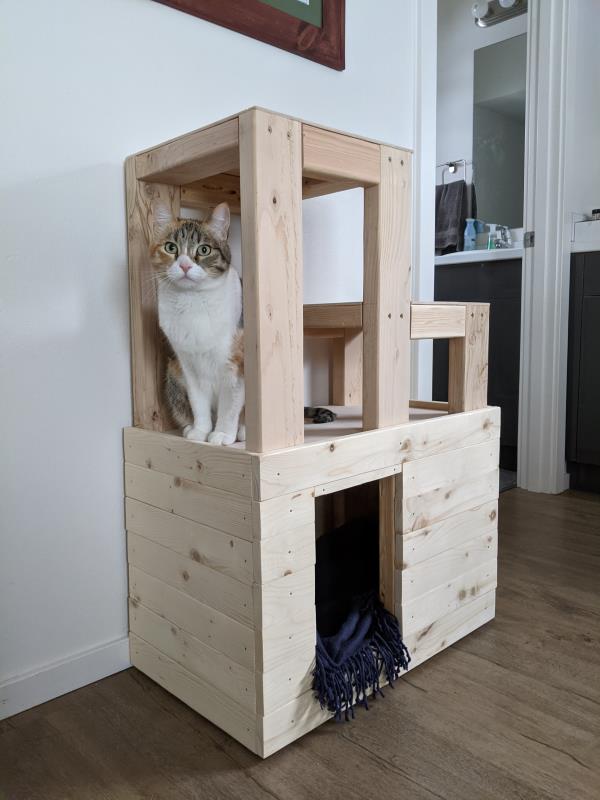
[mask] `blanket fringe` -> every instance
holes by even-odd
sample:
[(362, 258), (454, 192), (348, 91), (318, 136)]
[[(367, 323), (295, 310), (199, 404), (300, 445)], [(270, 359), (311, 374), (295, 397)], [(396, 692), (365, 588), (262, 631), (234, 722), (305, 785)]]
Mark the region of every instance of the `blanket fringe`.
[(391, 687), (402, 671), (407, 669), (411, 659), (408, 650), (402, 640), (398, 620), (377, 601), (371, 610), (373, 617), (373, 623), (364, 644), (351, 655), (340, 662), (336, 662), (328, 652), (321, 638), (317, 635), (316, 660), (313, 688), (322, 708), (326, 708), (335, 714), (336, 720), (340, 721), (343, 713), (346, 720), (354, 717), (354, 705), (361, 705), (368, 710), (367, 694), (370, 690), (374, 696), (383, 694), (380, 684), (380, 678), (383, 673)]

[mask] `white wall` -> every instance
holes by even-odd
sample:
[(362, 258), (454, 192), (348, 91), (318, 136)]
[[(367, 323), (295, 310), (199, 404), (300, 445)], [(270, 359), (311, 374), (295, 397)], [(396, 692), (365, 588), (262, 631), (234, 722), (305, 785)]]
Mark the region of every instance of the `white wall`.
[[(1, 52), (0, 94), (3, 98), (1, 247), (0, 342), (3, 383), (0, 570), (0, 715), (6, 715), (126, 665), (126, 583), (121, 431), (131, 420), (123, 159), (129, 154), (255, 104), (401, 145), (413, 146), (414, 72), (413, 25), (416, 0), (381, 0), (375, 5), (358, 0), (347, 2), (347, 70), (339, 73), (148, 0), (31, 0), (25, 4), (0, 0), (5, 35)], [(360, 198), (350, 192), (346, 199), (313, 201), (306, 209), (306, 301), (360, 299), (362, 242)]]
[(471, 13), (472, 0), (438, 0), (437, 103), (437, 163), (464, 158), (472, 161), (473, 141), (473, 67), (475, 50), (526, 32), (528, 15), (524, 14), (515, 18), (484, 29), (475, 26)]

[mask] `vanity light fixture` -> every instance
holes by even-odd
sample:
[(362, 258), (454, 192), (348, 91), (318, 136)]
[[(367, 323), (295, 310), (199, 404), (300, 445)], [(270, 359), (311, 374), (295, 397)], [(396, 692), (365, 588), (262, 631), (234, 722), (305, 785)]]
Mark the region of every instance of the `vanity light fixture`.
[(528, 8), (527, 0), (479, 0), (473, 3), (471, 10), (476, 26), (484, 28), (498, 23), (527, 12)]

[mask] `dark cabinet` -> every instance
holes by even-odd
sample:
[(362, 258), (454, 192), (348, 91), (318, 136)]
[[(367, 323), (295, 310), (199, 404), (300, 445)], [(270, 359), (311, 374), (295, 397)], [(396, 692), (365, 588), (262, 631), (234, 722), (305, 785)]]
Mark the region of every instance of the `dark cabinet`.
[[(521, 259), (441, 265), (435, 265), (434, 300), (453, 301), (490, 302), (489, 363), (488, 372), (488, 404), (501, 406), (500, 467), (516, 471), (517, 455), (519, 381), (521, 305)], [(448, 341), (435, 340), (433, 351), (433, 398), (437, 400), (447, 400), (448, 371)]]
[(570, 474), (571, 487), (600, 491), (600, 252), (573, 254), (571, 261), (568, 372), (566, 457)]

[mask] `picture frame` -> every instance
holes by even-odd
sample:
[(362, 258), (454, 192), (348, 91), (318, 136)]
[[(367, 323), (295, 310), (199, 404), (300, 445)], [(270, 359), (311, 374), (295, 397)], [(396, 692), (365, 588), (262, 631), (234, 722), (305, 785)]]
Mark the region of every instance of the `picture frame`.
[[(339, 71), (345, 70), (345, 0), (226, 0), (154, 0), (160, 3), (285, 50)], [(315, 18), (311, 11), (311, 4), (320, 8), (321, 26), (313, 24), (307, 19)]]

